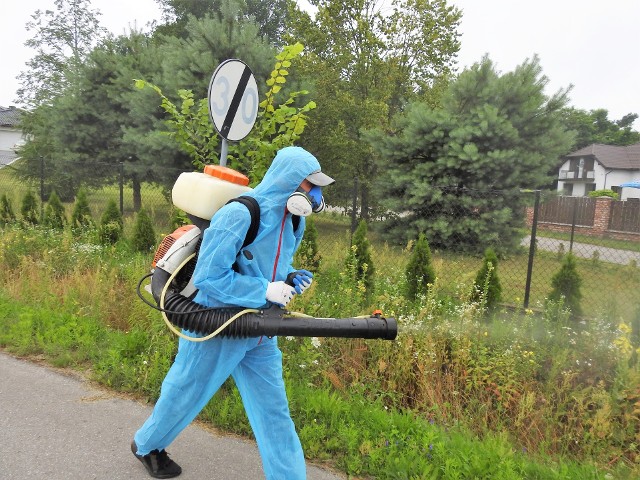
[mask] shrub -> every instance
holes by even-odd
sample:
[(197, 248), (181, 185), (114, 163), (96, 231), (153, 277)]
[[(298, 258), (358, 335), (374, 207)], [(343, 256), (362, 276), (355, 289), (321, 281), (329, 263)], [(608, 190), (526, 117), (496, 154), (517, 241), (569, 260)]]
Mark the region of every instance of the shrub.
[(100, 241), (104, 244), (114, 244), (122, 237), (124, 226), (122, 216), (116, 204), (115, 200), (111, 200), (108, 204), (101, 218), (99, 233)]
[(74, 207), (71, 218), (71, 225), (74, 230), (81, 230), (93, 226), (93, 221), (85, 189), (81, 188), (78, 192), (75, 200)]
[(435, 271), (432, 264), (431, 251), (428, 242), (424, 233), (420, 233), (405, 270), (406, 287), (406, 299), (415, 300), (421, 294), (426, 294), (429, 286), (434, 284), (436, 277)]
[(306, 220), (306, 226), (303, 238), (296, 254), (296, 266), (306, 269), (314, 273), (318, 271), (321, 261), (321, 255), (319, 254), (317, 242), (318, 238), (318, 231), (312, 218), (308, 217)]
[(485, 252), (482, 265), (475, 278), (472, 295), (472, 300), (477, 301), (483, 301), (488, 310), (493, 310), (501, 300), (502, 289), (497, 270), (498, 262), (497, 256), (493, 249), (487, 248)]
[(21, 213), (23, 222), (27, 224), (36, 225), (39, 223), (39, 218), (37, 200), (34, 194), (30, 191), (28, 191), (23, 198), (21, 208)]
[(573, 319), (583, 313), (580, 304), (582, 296), (580, 289), (582, 281), (577, 271), (577, 264), (575, 256), (569, 252), (564, 258), (560, 269), (552, 278), (552, 288), (551, 292), (548, 296), (548, 300), (556, 302), (562, 301), (565, 306), (570, 309)]
[(588, 193), (588, 197), (609, 197), (615, 199), (619, 199), (619, 195), (615, 192), (609, 189), (602, 189), (598, 190), (595, 190)]
[(638, 306), (633, 317), (631, 321), (631, 328), (632, 330), (631, 335), (631, 340), (633, 345), (637, 350), (640, 346), (640, 306)]
[(16, 221), (16, 217), (10, 200), (5, 193), (0, 198), (0, 226), (7, 225)]
[(131, 244), (133, 249), (140, 252), (147, 252), (156, 246), (156, 235), (151, 218), (147, 213), (145, 209), (140, 209), (136, 216)]
[(178, 208), (172, 205), (171, 210), (171, 222), (170, 224), (172, 229), (175, 230), (183, 226), (188, 225), (193, 223), (188, 217), (185, 212)]
[(361, 220), (353, 235), (352, 244), (352, 248), (346, 263), (353, 262), (354, 272), (358, 281), (362, 281), (364, 285), (367, 298), (373, 293), (374, 287), (374, 267), (371, 254), (371, 246), (367, 238), (367, 224), (365, 220)]
[(67, 222), (64, 206), (56, 192), (52, 191), (44, 211), (43, 222), (44, 225), (50, 228), (58, 230), (62, 230)]

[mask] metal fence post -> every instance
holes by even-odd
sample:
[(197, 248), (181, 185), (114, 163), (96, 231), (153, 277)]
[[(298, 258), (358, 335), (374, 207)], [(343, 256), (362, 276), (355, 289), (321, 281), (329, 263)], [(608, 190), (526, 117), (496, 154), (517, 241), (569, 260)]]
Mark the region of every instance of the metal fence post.
[(41, 202), (40, 207), (40, 218), (42, 219), (44, 216), (44, 207), (45, 197), (44, 186), (45, 164), (44, 157), (40, 155), (40, 198)]
[(573, 197), (574, 199), (573, 205), (572, 220), (571, 230), (570, 241), (569, 251), (571, 254), (572, 250), (574, 241), (574, 236), (577, 219), (577, 211), (578, 197)]
[(121, 215), (124, 215), (124, 162), (120, 162), (119, 165), (119, 191), (120, 211)]
[(354, 179), (354, 189), (352, 201), (351, 225), (351, 234), (353, 234), (357, 227), (357, 221), (356, 212), (357, 208), (358, 188), (358, 178), (357, 175)]
[(528, 263), (527, 274), (523, 305), (525, 309), (529, 306), (530, 291), (534, 257), (535, 254), (536, 238), (538, 217), (540, 200), (540, 190), (535, 190), (535, 198), (532, 225), (530, 244)]

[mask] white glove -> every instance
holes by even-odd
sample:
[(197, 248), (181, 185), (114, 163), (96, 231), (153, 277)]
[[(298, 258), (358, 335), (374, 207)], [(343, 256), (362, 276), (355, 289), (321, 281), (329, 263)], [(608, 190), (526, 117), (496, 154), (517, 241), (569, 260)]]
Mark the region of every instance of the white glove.
[(267, 287), (266, 296), (266, 300), (267, 300), (281, 307), (285, 307), (291, 300), (295, 292), (294, 288), (283, 281), (276, 282), (269, 282)]

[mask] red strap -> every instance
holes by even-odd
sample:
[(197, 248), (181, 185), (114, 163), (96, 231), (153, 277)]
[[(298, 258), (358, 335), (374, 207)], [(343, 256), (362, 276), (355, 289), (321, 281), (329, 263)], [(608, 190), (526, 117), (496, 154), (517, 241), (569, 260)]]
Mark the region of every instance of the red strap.
[(282, 239), (285, 224), (287, 213), (288, 213), (286, 207), (285, 208), (281, 225), (281, 230), (280, 232), (278, 246), (276, 254), (272, 276), (272, 282), (275, 281), (277, 266), (279, 259), (281, 249)]

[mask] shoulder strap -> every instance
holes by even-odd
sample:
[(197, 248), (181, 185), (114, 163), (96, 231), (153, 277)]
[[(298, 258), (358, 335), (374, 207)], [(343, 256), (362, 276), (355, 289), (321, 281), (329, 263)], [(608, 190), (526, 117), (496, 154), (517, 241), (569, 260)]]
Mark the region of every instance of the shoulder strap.
[[(239, 196), (228, 201), (227, 203), (238, 202), (246, 206), (250, 213), (251, 217), (251, 223), (244, 240), (242, 247), (243, 249), (254, 241), (258, 232), (260, 221), (260, 209), (257, 201), (253, 197), (245, 196)], [(301, 218), (297, 215), (292, 215), (292, 221), (294, 233), (298, 229)]]
[(246, 234), (245, 239), (241, 248), (244, 248), (253, 242), (257, 235), (260, 223), (260, 209), (257, 201), (255, 198), (247, 196), (239, 196), (228, 201), (227, 203), (238, 202), (246, 206), (251, 216), (251, 222), (248, 230)]

